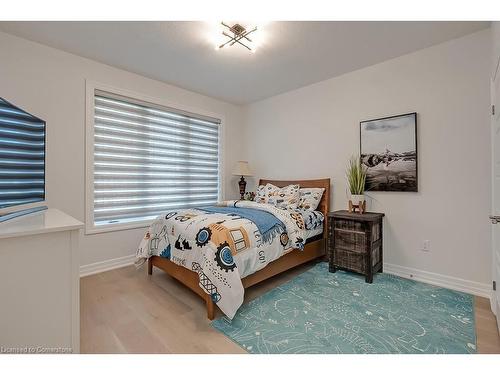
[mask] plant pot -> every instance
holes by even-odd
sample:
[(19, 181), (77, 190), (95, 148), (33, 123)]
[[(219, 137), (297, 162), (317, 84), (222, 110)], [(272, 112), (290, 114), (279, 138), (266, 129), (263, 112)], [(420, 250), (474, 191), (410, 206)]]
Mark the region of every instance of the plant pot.
[(356, 205), (360, 203), (359, 202), (363, 203), (365, 201), (365, 197), (364, 194), (358, 194), (360, 195), (352, 194), (351, 195), (351, 199), (352, 203)]

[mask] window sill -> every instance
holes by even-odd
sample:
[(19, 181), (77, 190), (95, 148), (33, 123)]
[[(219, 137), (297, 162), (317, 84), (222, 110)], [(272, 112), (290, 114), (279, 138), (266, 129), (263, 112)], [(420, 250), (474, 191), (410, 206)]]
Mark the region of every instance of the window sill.
[(86, 225), (85, 230), (85, 235), (91, 235), (119, 231), (129, 230), (142, 228), (146, 228), (150, 226), (154, 220), (155, 219), (148, 220), (137, 222), (126, 224), (121, 223), (104, 225), (99, 226), (91, 225)]

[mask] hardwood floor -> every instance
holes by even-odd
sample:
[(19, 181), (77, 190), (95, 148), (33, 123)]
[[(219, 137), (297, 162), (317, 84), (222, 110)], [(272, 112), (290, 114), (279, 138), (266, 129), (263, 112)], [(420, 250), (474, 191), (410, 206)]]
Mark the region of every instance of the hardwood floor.
[(485, 354), (500, 353), (500, 337), (498, 332), (496, 319), (490, 308), (490, 302), (488, 299), (480, 297), (475, 297), (475, 314), (476, 324), (477, 346), (478, 353)]
[[(134, 266), (130, 266), (82, 278), (80, 283), (81, 295), (81, 353), (246, 353), (243, 349), (208, 324), (204, 301), (182, 285), (156, 268), (150, 278), (144, 267), (137, 271)], [(479, 353), (500, 353), (500, 338), (497, 331), (495, 318), (489, 307), (489, 302), (486, 298), (475, 297), (477, 344)], [(283, 283), (312, 266), (305, 265), (268, 280), (247, 290), (245, 300), (250, 300)]]

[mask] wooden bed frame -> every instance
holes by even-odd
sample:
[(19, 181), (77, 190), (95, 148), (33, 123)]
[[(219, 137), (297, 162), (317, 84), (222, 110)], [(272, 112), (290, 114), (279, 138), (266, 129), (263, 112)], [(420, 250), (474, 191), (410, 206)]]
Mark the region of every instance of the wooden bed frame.
[[(261, 282), (285, 271), (318, 258), (324, 257), (325, 253), (325, 248), (330, 195), (330, 179), (302, 180), (282, 181), (261, 179), (258, 184), (263, 185), (271, 183), (279, 187), (283, 187), (292, 184), (298, 184), (303, 188), (324, 188), (325, 190), (317, 210), (322, 212), (324, 216), (323, 235), (317, 240), (307, 243), (302, 251), (294, 249), (278, 259), (271, 262), (264, 268), (242, 279), (243, 288), (247, 288)], [(152, 276), (153, 266), (160, 268), (172, 277), (176, 279), (196, 293), (205, 300), (208, 319), (213, 320), (215, 316), (215, 304), (210, 297), (199, 285), (199, 278), (198, 273), (178, 265), (165, 258), (157, 256), (151, 256), (148, 261), (148, 274)]]

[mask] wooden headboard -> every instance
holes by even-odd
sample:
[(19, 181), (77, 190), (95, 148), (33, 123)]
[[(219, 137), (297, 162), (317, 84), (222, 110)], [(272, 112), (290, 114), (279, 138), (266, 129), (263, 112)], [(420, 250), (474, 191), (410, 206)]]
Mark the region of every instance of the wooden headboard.
[(303, 180), (279, 180), (259, 179), (259, 185), (264, 185), (270, 183), (276, 186), (280, 187), (284, 187), (291, 184), (299, 184), (301, 188), (324, 188), (325, 190), (318, 206), (317, 210), (323, 213), (324, 217), (324, 236), (326, 239), (328, 214), (330, 207), (330, 178), (325, 179)]

